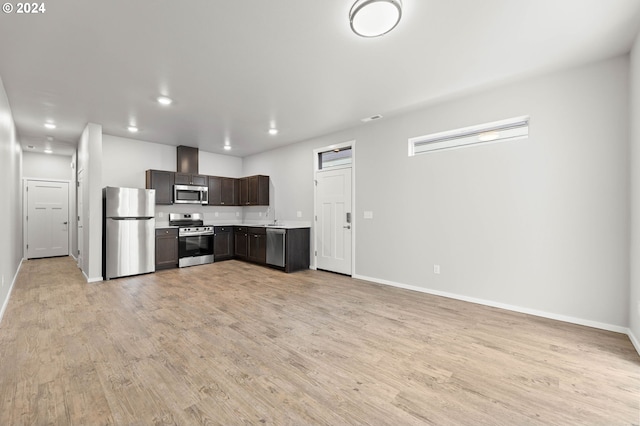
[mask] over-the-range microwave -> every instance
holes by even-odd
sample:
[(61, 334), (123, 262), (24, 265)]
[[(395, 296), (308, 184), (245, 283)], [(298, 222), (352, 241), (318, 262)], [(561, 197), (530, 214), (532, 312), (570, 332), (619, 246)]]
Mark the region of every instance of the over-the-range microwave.
[(208, 204), (208, 187), (203, 186), (183, 185), (174, 185), (174, 204)]

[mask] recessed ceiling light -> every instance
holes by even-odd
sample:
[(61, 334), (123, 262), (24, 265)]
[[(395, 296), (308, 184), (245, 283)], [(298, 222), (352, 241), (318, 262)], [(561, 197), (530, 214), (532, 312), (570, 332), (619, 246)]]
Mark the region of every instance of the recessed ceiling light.
[(56, 127), (56, 125), (54, 123), (48, 122), (44, 124), (45, 127), (49, 129), (55, 129)]
[(127, 130), (132, 133), (135, 133), (139, 131), (138, 127), (131, 125), (127, 127)]
[(224, 148), (224, 150), (231, 150), (231, 146), (229, 145), (225, 145)]
[(270, 128), (268, 132), (271, 135), (277, 135), (278, 133), (278, 129), (274, 128)]
[(44, 153), (51, 154), (53, 151), (50, 149), (46, 149), (45, 148)]
[(166, 96), (158, 96), (156, 99), (158, 103), (159, 103), (162, 105), (169, 105), (173, 103), (173, 100), (170, 98)]

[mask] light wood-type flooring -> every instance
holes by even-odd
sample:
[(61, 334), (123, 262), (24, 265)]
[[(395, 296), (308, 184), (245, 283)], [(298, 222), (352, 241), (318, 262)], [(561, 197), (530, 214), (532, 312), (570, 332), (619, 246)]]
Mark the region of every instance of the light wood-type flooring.
[(288, 274), (235, 260), (87, 285), (71, 257), (24, 261), (0, 328), (0, 425), (198, 424), (337, 425), (631, 425), (640, 423), (640, 358), (625, 335), (555, 321), (371, 283), (319, 271), (306, 271)]

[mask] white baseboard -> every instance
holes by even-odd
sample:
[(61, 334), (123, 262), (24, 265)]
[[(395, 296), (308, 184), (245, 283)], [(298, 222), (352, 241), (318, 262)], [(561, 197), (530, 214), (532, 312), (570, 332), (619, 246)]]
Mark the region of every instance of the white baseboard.
[[(358, 275), (352, 277), (359, 279), (396, 287), (420, 292), (488, 306), (550, 319), (611, 331), (629, 335), (630, 331), (628, 328), (620, 326), (579, 318), (552, 313), (488, 300), (475, 298), (462, 295), (424, 288), (366, 276)], [(638, 349), (637, 341), (633, 344)]]
[(627, 334), (632, 343), (639, 355), (640, 355), (640, 342), (637, 338), (633, 333), (631, 329), (628, 329), (626, 334)]
[(23, 262), (24, 258), (22, 258), (19, 264), (10, 286), (9, 290), (6, 297), (0, 310), (0, 322), (2, 321), (4, 314), (9, 302), (11, 295), (13, 289), (19, 273)]
[(98, 277), (89, 278), (83, 270), (81, 270), (82, 273), (87, 283), (92, 283), (104, 281), (102, 276)]

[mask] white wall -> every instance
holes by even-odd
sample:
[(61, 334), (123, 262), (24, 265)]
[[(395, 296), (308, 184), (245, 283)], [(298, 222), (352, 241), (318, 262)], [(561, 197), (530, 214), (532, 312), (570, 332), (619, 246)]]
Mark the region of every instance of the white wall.
[(78, 144), (77, 167), (78, 173), (82, 172), (84, 176), (82, 189), (83, 209), (79, 213), (83, 218), (84, 229), (82, 247), (83, 252), (81, 269), (89, 282), (102, 281), (102, 170), (103, 166), (102, 153), (102, 126), (97, 124), (88, 123), (83, 132)]
[(0, 240), (0, 320), (4, 312), (9, 299), (9, 295), (21, 262), (23, 241), (22, 234), (22, 203), (21, 176), (22, 152), (16, 132), (12, 114), (6, 93), (1, 78), (0, 80), (0, 201), (0, 221), (3, 225), (3, 236)]
[[(247, 176), (258, 174), (268, 175), (270, 179), (270, 210), (268, 220), (276, 219), (282, 222), (312, 222), (314, 214), (313, 209), (313, 149), (317, 147), (350, 140), (349, 135), (353, 134), (353, 130), (341, 133), (342, 136), (333, 135), (287, 146), (283, 148), (244, 158), (243, 167), (243, 174)], [(262, 207), (245, 208), (246, 220), (260, 220), (259, 213), (265, 213), (266, 209)], [(301, 218), (297, 217), (297, 211), (302, 213)]]
[(104, 134), (102, 150), (103, 166), (102, 186), (145, 188), (145, 170), (150, 169), (176, 171), (176, 147), (154, 143), (113, 136)]
[[(243, 174), (270, 173), (276, 187), (276, 202), (279, 219), (294, 219), (294, 212), (301, 209), (307, 217), (312, 208), (312, 148), (356, 139), (356, 276), (473, 300), (621, 331), (627, 326), (629, 311), (628, 204), (628, 56), (614, 59), (483, 92), (299, 144), (245, 158)], [(407, 157), (407, 138), (522, 115), (531, 115), (530, 139), (423, 155), (412, 158)], [(364, 210), (374, 212), (373, 220), (362, 220)], [(441, 265), (441, 275), (433, 275), (433, 264)]]
[[(176, 147), (162, 144), (119, 137), (104, 134), (102, 152), (103, 166), (102, 186), (130, 187), (145, 188), (145, 171), (151, 169), (159, 170), (176, 171), (177, 163), (177, 154)], [(203, 212), (207, 222), (228, 223), (234, 223), (243, 219), (235, 214), (243, 211), (240, 207), (215, 206), (196, 206), (174, 205), (173, 206), (156, 206), (157, 221), (161, 223), (168, 220), (168, 212), (183, 213)], [(216, 154), (203, 151), (199, 151), (199, 173), (213, 176), (240, 177), (242, 170), (242, 159), (237, 157)]]
[(72, 160), (72, 156), (55, 155), (29, 152), (27, 151), (23, 153), (23, 177), (27, 178), (72, 181), (74, 177), (75, 170), (71, 168)]
[(78, 215), (77, 202), (77, 182), (76, 178), (77, 162), (77, 151), (71, 156), (72, 170), (72, 183), (70, 189), (70, 226), (71, 233), (70, 237), (71, 241), (70, 248), (70, 252), (72, 256), (77, 258), (78, 254), (77, 227), (78, 220), (77, 219)]
[(630, 109), (630, 139), (631, 153), (630, 157), (631, 169), (630, 179), (631, 183), (630, 197), (631, 201), (631, 226), (630, 259), (631, 265), (629, 311), (629, 324), (632, 340), (640, 353), (640, 223), (640, 34), (636, 40), (630, 56), (631, 60), (630, 75), (631, 96)]

